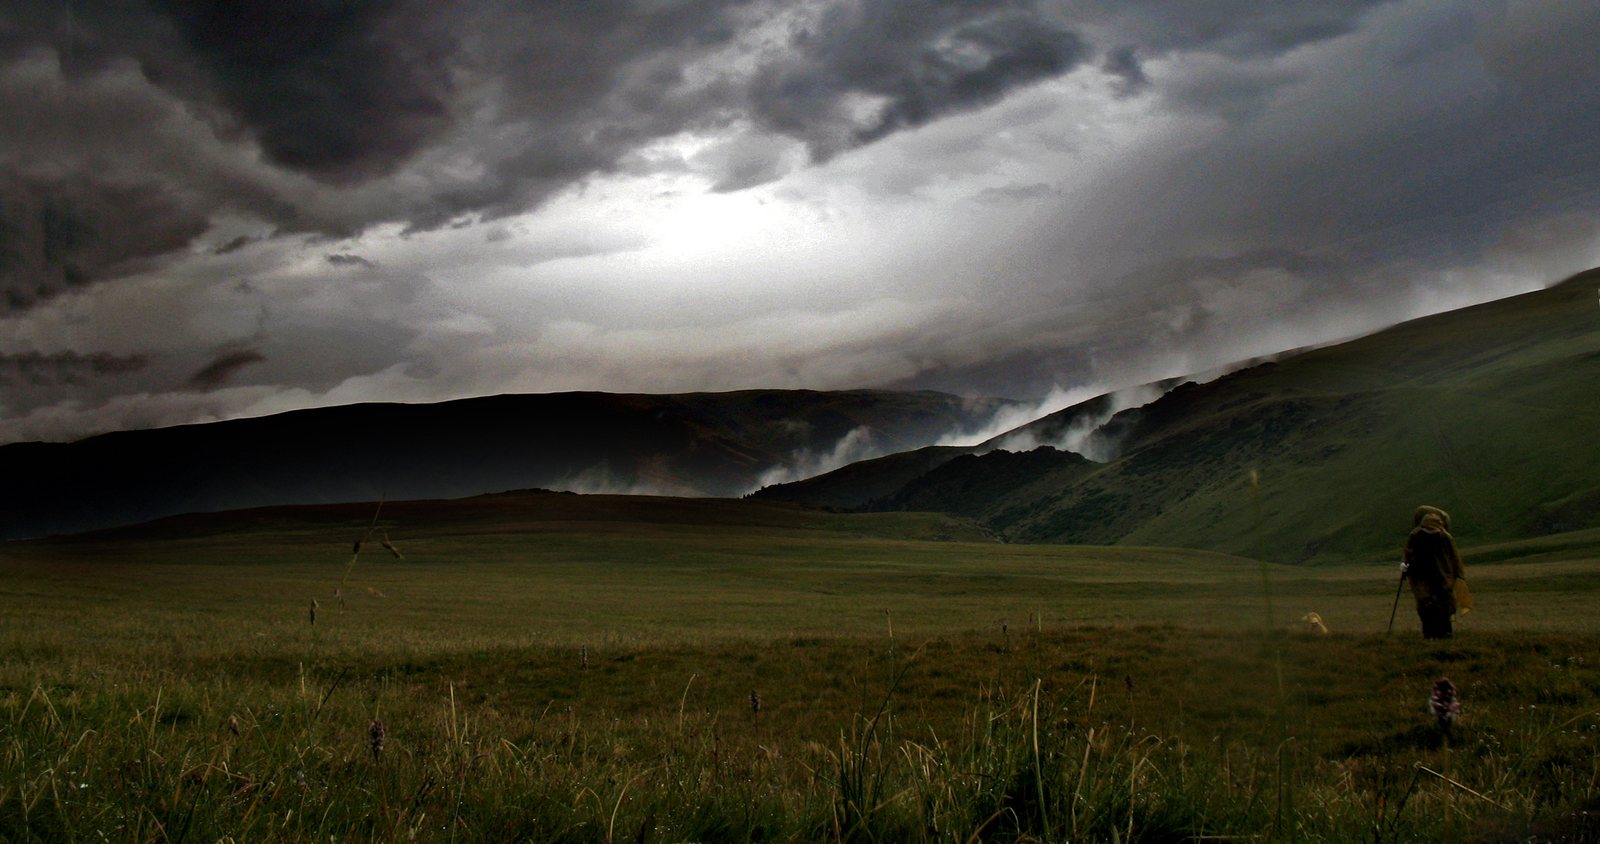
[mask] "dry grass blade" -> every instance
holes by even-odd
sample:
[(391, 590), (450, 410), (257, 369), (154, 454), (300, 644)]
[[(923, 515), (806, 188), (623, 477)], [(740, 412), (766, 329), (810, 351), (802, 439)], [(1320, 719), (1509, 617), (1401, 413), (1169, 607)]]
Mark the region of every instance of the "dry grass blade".
[(1439, 772), (1418, 763), (1416, 766), (1418, 770), (1429, 774), (1438, 778), (1446, 783), (1502, 809), (1509, 811), (1511, 807), (1501, 803)]
[[(362, 537), (355, 541), (352, 551), (352, 556), (341, 579), (339, 589), (343, 588), (354, 565), (358, 558), (363, 544), (370, 540), (377, 527), (378, 520), (386, 497), (386, 492), (381, 494), (371, 521), (368, 528)], [(385, 535), (383, 545), (391, 550), (398, 557), (399, 553), (390, 546)]]

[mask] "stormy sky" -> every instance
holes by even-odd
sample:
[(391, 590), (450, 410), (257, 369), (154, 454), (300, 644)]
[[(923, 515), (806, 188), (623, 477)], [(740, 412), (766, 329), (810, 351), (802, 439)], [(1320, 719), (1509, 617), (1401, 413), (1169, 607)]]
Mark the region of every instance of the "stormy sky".
[(1600, 263), (1600, 5), (1563, 0), (823, 0), (819, 3), (716, 0), (0, 0), (0, 441), (71, 439), (94, 433), (369, 400), (426, 401), (513, 391), (897, 387), (1058, 401), (1366, 332), (1406, 318), (1536, 288)]

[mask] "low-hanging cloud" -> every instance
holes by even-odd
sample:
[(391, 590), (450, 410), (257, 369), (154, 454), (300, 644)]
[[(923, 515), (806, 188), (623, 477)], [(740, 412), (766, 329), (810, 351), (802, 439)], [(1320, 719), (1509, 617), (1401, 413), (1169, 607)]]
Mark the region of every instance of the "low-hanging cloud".
[(189, 385), (202, 389), (214, 389), (226, 383), (233, 374), (243, 367), (265, 361), (266, 357), (254, 349), (239, 349), (224, 352), (192, 375), (189, 380)]
[(871, 429), (861, 426), (850, 430), (825, 451), (817, 451), (807, 448), (798, 449), (785, 460), (762, 473), (750, 491), (758, 490), (764, 487), (803, 480), (830, 472), (849, 464), (885, 455), (883, 447)]

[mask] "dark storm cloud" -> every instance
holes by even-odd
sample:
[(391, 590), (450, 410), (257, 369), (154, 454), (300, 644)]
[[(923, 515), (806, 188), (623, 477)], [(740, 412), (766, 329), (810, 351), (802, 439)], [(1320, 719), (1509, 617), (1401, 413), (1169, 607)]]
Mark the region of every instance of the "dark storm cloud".
[[(1595, 156), (1597, 6), (1548, 0), (1286, 0), (825, 0), (816, 3), (758, 0), (309, 0), (248, 4), (238, 0), (0, 0), (0, 267), (8, 349), (149, 351), (150, 367), (113, 383), (159, 394), (220, 363), (212, 392), (179, 391), (183, 407), (239, 407), (275, 392), (341, 389), (336, 400), (364, 400), (413, 378), (419, 392), (445, 389), (423, 360), (471, 390), (601, 387), (857, 386), (911, 376), (952, 389), (1025, 395), (1167, 354), (1184, 367), (1237, 339), (1248, 356), (1394, 320), (1411, 293), (1442, 278), (1535, 276), (1543, 265), (1492, 262), (1507, 249), (1554, 253), (1593, 234), (1600, 196)], [(793, 213), (795, 229), (759, 226), (736, 246), (711, 238), (742, 200)], [(174, 270), (129, 291), (36, 308), (60, 292), (153, 265)], [(723, 287), (670, 283), (681, 254), (730, 278)], [(698, 203), (696, 179), (724, 194), (789, 176), (782, 189)], [(430, 235), (330, 244), (384, 222)], [(477, 221), (531, 209), (575, 184), (540, 214), (470, 230)], [(39, 389), (67, 417), (86, 391)], [(183, 314), (172, 343), (146, 326)], [(819, 259), (799, 272), (776, 264), (789, 252)], [(261, 295), (230, 296), (227, 287), (248, 276)], [(737, 323), (728, 301), (768, 322)], [(809, 318), (818, 327), (789, 336), (780, 330)], [(690, 211), (658, 229), (662, 209)], [(266, 360), (227, 362), (246, 347)]]
[(50, 180), (27, 178), (8, 171), (0, 164), (0, 313), (24, 309), (67, 290), (140, 269), (139, 260), (180, 248), (207, 228), (205, 217), (157, 184), (107, 182), (85, 174)]
[(1123, 96), (1135, 94), (1145, 88), (1149, 81), (1139, 60), (1136, 47), (1126, 45), (1114, 49), (1108, 52), (1102, 64), (1102, 70), (1119, 80), (1116, 86), (1118, 93)]
[(1212, 51), (1238, 58), (1261, 58), (1280, 54), (1299, 46), (1353, 32), (1359, 18), (1374, 7), (1396, 0), (1210, 0), (1206, 2), (1171, 2), (1167, 0), (1103, 0), (1079, 6), (1079, 13), (1096, 20), (1153, 54), (1179, 50), (1199, 50)]
[(275, 0), (269, 4), (241, 0), (24, 0), (1, 5), (0, 59), (21, 57), (37, 46), (54, 49), (64, 75), (80, 83), (131, 57), (147, 79), (200, 109), (222, 134), (255, 138), (270, 161), (330, 182), (357, 180), (387, 173), (448, 126), (449, 58), (456, 51), (448, 13), (454, 4), (372, 0)]
[(101, 352), (84, 355), (74, 352), (64, 352), (47, 355), (33, 352), (20, 354), (0, 355), (0, 384), (10, 387), (24, 385), (37, 387), (42, 386), (81, 385), (94, 378), (132, 373), (144, 369), (149, 361), (142, 355), (117, 355)]
[[(950, 114), (991, 104), (1014, 88), (1070, 70), (1090, 53), (1080, 37), (1021, 3), (993, 0), (841, 3), (749, 70), (685, 74), (790, 6), (733, 0), (547, 2), (392, 0), (246, 2), (242, 0), (16, 0), (0, 3), (0, 69), (49, 60), (61, 81), (34, 79), (0, 89), (0, 108), (18, 116), (16, 147), (0, 154), (26, 174), (88, 174), (113, 156), (145, 169), (143, 205), (164, 204), (179, 221), (156, 233), (145, 223), (124, 235), (123, 257), (170, 252), (200, 232), (204, 215), (229, 210), (253, 215), (285, 233), (308, 231), (348, 237), (379, 221), (432, 229), (468, 213), (493, 217), (525, 210), (587, 175), (611, 170), (642, 145), (686, 130), (723, 128), (743, 114), (767, 130), (803, 140), (819, 159)], [(26, 307), (57, 290), (104, 275), (105, 263), (45, 259), (42, 241), (20, 245), (11, 234), (8, 308)], [(715, 160), (717, 190), (740, 190), (782, 175), (780, 148), (755, 139)], [(180, 132), (153, 130), (177, 120), (174, 102), (226, 148), (252, 143), (261, 151), (258, 164), (199, 162)], [(864, 117), (845, 113), (849, 96), (875, 97), (874, 112)], [(72, 203), (33, 192), (32, 205), (53, 208)], [(250, 242), (235, 238), (218, 253)]]
[[(187, 58), (212, 84), (218, 104), (257, 139), (271, 162), (332, 182), (356, 181), (389, 173), (450, 126), (450, 59), (456, 52), (448, 3), (405, 3), (398, 0), (349, 0), (337, 4), (318, 0), (211, 0), (155, 0), (152, 11), (165, 17), (187, 49)], [(163, 83), (162, 65), (151, 62), (157, 83)], [(173, 73), (181, 81), (189, 75), (186, 68)]]
[(368, 260), (358, 255), (350, 254), (336, 253), (327, 255), (325, 259), (328, 263), (337, 266), (356, 266), (371, 269), (375, 268), (375, 264)]
[[(816, 25), (793, 33), (793, 59), (765, 68), (751, 91), (754, 111), (769, 128), (806, 140), (814, 158), (821, 159), (903, 129), (920, 126), (943, 115), (993, 103), (1013, 88), (1070, 71), (1089, 54), (1089, 48), (1076, 33), (1046, 20), (1033, 11), (1002, 0), (970, 0), (956, 3), (919, 0), (834, 6)], [(874, 112), (852, 118), (845, 101), (851, 94), (868, 98)]]
[(241, 235), (227, 241), (213, 249), (212, 253), (218, 255), (223, 255), (238, 251), (246, 246), (259, 240), (259, 238), (252, 237), (248, 235)]
[(214, 389), (223, 385), (235, 372), (246, 366), (265, 361), (266, 357), (254, 349), (245, 348), (226, 351), (217, 356), (214, 360), (193, 374), (188, 381), (190, 386), (204, 390)]

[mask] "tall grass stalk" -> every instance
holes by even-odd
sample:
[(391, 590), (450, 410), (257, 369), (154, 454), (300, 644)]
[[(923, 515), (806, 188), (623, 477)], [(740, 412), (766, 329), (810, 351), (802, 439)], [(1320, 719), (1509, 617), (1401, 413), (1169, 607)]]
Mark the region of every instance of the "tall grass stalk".
[(1259, 472), (1253, 469), (1249, 473), (1251, 489), (1255, 542), (1260, 563), (1264, 616), (1264, 646), (1270, 649), (1277, 703), (1276, 808), (1271, 834), (1272, 840), (1285, 835), (1289, 841), (1297, 840), (1296, 829), (1292, 820), (1295, 815), (1292, 748), (1289, 730), (1288, 702), (1284, 680), (1283, 663), (1280, 637), (1282, 632), (1276, 626), (1270, 568), (1265, 546)]

